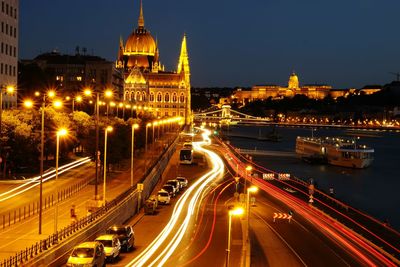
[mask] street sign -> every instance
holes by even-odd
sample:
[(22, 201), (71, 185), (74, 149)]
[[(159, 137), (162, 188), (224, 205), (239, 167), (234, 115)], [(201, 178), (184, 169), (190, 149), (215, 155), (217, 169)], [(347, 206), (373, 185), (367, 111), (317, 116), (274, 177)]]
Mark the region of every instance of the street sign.
[(278, 175), (278, 179), (281, 180), (290, 180), (290, 174), (288, 173), (279, 173)]
[(273, 173), (263, 173), (262, 177), (263, 175), (263, 180), (274, 180), (274, 178), (275, 174)]
[(310, 184), (309, 187), (309, 193), (311, 196), (314, 192), (314, 188), (315, 190), (314, 184)]
[(286, 220), (286, 218), (289, 222), (290, 224), (292, 217), (292, 215), (291, 214), (283, 213), (274, 213), (273, 216), (273, 222), (277, 221), (275, 220), (277, 219), (281, 219)]
[(143, 183), (138, 183), (137, 186), (137, 190), (140, 192), (142, 192), (144, 187)]

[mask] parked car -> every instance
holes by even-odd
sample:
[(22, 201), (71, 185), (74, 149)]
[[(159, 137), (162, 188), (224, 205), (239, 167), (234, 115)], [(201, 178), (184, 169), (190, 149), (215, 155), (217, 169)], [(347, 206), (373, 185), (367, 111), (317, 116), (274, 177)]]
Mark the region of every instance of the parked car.
[(121, 248), (126, 251), (127, 251), (131, 250), (134, 246), (135, 237), (134, 236), (134, 232), (131, 226), (127, 225), (126, 226), (120, 225), (114, 225), (107, 229), (106, 233), (109, 234), (116, 234), (121, 244)]
[(156, 195), (152, 195), (147, 199), (154, 202), (155, 204), (155, 208), (159, 207), (158, 206), (158, 199)]
[(173, 185), (165, 184), (162, 188), (162, 190), (167, 191), (170, 195), (170, 197), (175, 197), (176, 193), (176, 189)]
[(92, 242), (85, 242), (80, 244), (74, 248), (67, 262), (67, 267), (79, 266), (95, 266), (99, 267), (101, 266), (105, 266), (105, 260), (106, 258), (103, 244), (97, 241)]
[(170, 194), (166, 191), (162, 190), (160, 191), (159, 191), (157, 195), (158, 201), (159, 203), (168, 204), (170, 203), (170, 198), (171, 200)]
[(191, 142), (185, 142), (183, 145), (184, 149), (185, 148), (193, 149), (193, 146)]
[(175, 179), (179, 181), (183, 188), (187, 187), (188, 185), (188, 180), (186, 178), (182, 177), (179, 177), (179, 176)]
[(171, 185), (175, 187), (177, 192), (179, 192), (182, 187), (179, 181), (177, 180), (169, 180), (165, 183)]
[(148, 199), (147, 199), (144, 204), (144, 210), (145, 214), (155, 214), (156, 210), (156, 202), (152, 200)]
[(113, 234), (106, 234), (100, 236), (96, 238), (96, 242), (97, 241), (103, 244), (106, 257), (106, 259), (113, 262), (117, 260), (120, 254), (121, 248), (121, 244), (119, 240), (117, 235)]

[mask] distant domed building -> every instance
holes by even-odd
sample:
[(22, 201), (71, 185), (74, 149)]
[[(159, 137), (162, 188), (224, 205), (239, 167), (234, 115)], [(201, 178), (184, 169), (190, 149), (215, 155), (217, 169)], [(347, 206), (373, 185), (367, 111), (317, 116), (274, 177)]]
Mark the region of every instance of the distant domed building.
[(122, 38), (120, 40), (118, 56), (116, 63), (116, 67), (123, 71), (125, 80), (124, 93), (124, 100), (133, 102), (139, 107), (145, 107), (157, 117), (161, 117), (180, 116), (185, 118), (186, 125), (191, 122), (190, 72), (189, 59), (188, 55), (185, 34), (183, 37), (178, 65), (176, 71), (165, 71), (165, 67), (160, 62), (158, 46), (157, 42), (145, 27), (143, 11), (143, 5), (141, 0), (140, 5), (140, 12), (138, 22), (138, 26), (128, 37), (124, 45)]
[[(243, 103), (261, 99), (273, 98), (292, 97), (299, 94), (304, 95), (310, 98), (318, 99), (322, 99), (331, 94), (332, 88), (330, 85), (322, 84), (311, 84), (300, 86), (299, 79), (297, 75), (293, 72), (289, 78), (287, 87), (272, 84), (262, 85), (257, 85), (253, 86), (251, 90), (238, 90), (234, 92), (233, 98), (238, 102)], [(339, 94), (343, 94), (342, 92)]]
[(299, 81), (297, 76), (294, 72), (290, 75), (288, 83), (288, 89), (297, 90), (299, 89)]

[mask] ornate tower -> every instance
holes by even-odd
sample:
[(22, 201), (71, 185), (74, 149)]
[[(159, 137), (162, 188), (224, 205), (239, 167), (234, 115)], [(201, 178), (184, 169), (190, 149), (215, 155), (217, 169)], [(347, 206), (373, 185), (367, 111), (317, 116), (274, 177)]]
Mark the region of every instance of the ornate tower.
[(184, 34), (181, 46), (181, 50), (178, 65), (177, 72), (183, 76), (183, 84), (185, 89), (186, 87), (186, 93), (185, 91), (186, 96), (185, 111), (185, 122), (186, 124), (190, 124), (192, 119), (191, 106), (191, 92), (190, 77), (190, 73), (189, 58), (187, 50), (186, 34)]

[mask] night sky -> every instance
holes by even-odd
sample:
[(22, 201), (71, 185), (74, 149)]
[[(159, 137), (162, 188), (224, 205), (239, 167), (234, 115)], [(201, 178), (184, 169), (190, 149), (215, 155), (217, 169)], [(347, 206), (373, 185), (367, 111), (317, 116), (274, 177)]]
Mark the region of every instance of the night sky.
[[(300, 84), (313, 83), (327, 83), (336, 88), (359, 88), (367, 84), (384, 84), (396, 79), (388, 72), (400, 72), (400, 25), (399, 20), (400, 0), (250, 0), (246, 1), (232, 0), (144, 0), (145, 28), (151, 32), (154, 38), (158, 37), (161, 61), (170, 70), (176, 70), (182, 36), (186, 31), (192, 74), (192, 87), (221, 86), (251, 86), (257, 84), (275, 84), (286, 85), (290, 73), (294, 70), (299, 76)], [(140, 0), (20, 0), (20, 59), (33, 58), (43, 52), (48, 52), (56, 49), (62, 53), (75, 53), (75, 46), (86, 47), (88, 52), (114, 61), (117, 55), (120, 34), (125, 40), (137, 25)]]

